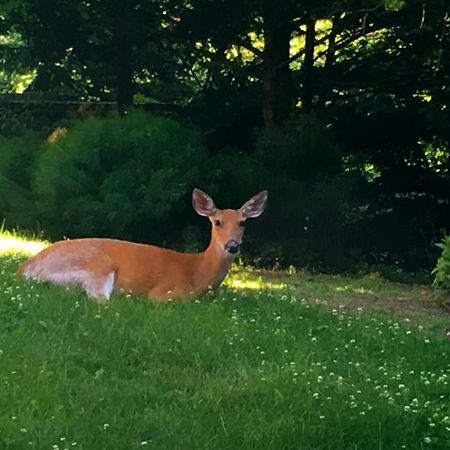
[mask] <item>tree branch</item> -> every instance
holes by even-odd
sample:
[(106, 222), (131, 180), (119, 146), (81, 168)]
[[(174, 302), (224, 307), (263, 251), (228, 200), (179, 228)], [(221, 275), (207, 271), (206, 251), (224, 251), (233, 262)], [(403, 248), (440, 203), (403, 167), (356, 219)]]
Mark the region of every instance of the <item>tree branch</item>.
[(445, 15), (442, 20), (442, 30), (439, 39), (439, 44), (437, 60), (435, 66), (434, 71), (434, 75), (436, 75), (440, 69), (443, 52), (444, 42), (447, 31), (447, 27), (450, 26), (450, 18), (448, 10), (447, 11)]
[(235, 40), (235, 44), (248, 50), (254, 54), (254, 55), (262, 57), (263, 55), (263, 51), (255, 47), (251, 44), (240, 39), (236, 41)]
[[(292, 56), (287, 60), (278, 65), (277, 68), (281, 68), (292, 63), (293, 62), (298, 59), (305, 54), (305, 50), (304, 48)], [(328, 35), (327, 35), (325, 36), (324, 36), (320, 39), (315, 41), (315, 46), (319, 45), (323, 43), (328, 39)]]

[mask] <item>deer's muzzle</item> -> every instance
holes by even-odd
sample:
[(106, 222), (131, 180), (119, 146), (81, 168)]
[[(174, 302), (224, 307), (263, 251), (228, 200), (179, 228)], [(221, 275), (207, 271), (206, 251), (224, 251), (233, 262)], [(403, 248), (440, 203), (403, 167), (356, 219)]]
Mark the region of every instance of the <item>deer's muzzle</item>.
[(239, 251), (240, 245), (236, 240), (231, 240), (227, 242), (224, 247), (226, 251), (230, 253), (231, 254), (235, 254)]

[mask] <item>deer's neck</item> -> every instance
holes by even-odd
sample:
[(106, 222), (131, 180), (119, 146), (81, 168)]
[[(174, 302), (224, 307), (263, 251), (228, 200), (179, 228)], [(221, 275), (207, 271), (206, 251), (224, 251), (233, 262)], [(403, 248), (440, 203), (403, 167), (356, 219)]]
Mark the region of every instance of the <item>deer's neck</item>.
[(199, 265), (199, 269), (197, 272), (197, 283), (199, 292), (218, 286), (225, 278), (233, 260), (232, 256), (228, 254), (223, 250), (213, 241), (211, 241), (209, 246), (204, 252), (199, 254), (201, 260)]

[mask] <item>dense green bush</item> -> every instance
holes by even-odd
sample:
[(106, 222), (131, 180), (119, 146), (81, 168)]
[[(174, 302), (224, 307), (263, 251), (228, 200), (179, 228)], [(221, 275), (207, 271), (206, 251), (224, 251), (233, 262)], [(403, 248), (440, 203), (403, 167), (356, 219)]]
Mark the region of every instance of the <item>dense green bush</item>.
[(278, 258), (283, 263), (292, 263), (302, 266), (308, 265), (318, 268), (344, 268), (350, 263), (348, 248), (349, 244), (346, 233), (354, 183), (352, 178), (343, 172), (339, 149), (328, 129), (313, 117), (304, 116), (279, 128), (263, 132), (258, 136), (255, 157), (261, 168), (260, 178), (270, 192), (271, 210), (266, 220), (267, 230), (262, 250), (262, 256), (268, 260)]
[(34, 206), (34, 196), (31, 188), (31, 184), (36, 162), (42, 148), (43, 139), (40, 133), (33, 132), (28, 132), (19, 137), (0, 140), (0, 216), (1, 220), (6, 220), (7, 225), (16, 227), (15, 226), (19, 225), (24, 228), (34, 228), (37, 224), (36, 212)]
[(0, 213), (11, 224), (34, 228), (38, 222), (51, 238), (87, 236), (110, 236), (154, 243), (191, 250), (198, 250), (205, 246), (209, 237), (209, 222), (195, 219), (190, 200), (191, 190), (197, 186), (207, 191), (215, 200), (219, 208), (238, 208), (250, 197), (263, 189), (269, 189), (269, 207), (267, 213), (246, 228), (244, 255), (265, 266), (286, 265), (308, 266), (320, 269), (344, 269), (349, 267), (352, 243), (349, 238), (354, 181), (343, 171), (339, 151), (329, 130), (313, 117), (301, 117), (278, 129), (262, 131), (256, 136), (255, 150), (245, 153), (229, 150), (212, 155), (207, 153), (201, 137), (195, 130), (172, 119), (153, 116), (141, 111), (135, 111), (123, 118), (113, 115), (105, 117), (93, 117), (73, 123), (68, 132), (53, 143), (45, 142), (41, 136), (27, 133), (23, 137), (2, 141), (0, 147), (3, 157), (0, 162), (0, 188), (4, 194), (0, 200)]
[(276, 175), (283, 174), (291, 179), (305, 182), (318, 179), (320, 177), (336, 175), (341, 172), (341, 159), (339, 150), (330, 131), (315, 117), (303, 115), (286, 123), (282, 126), (262, 131), (257, 137), (256, 150), (258, 159)]
[(35, 179), (35, 186), (38, 198), (37, 206), (44, 227), (53, 237), (70, 236), (115, 236), (163, 243), (166, 239), (170, 241), (173, 228), (179, 232), (186, 223), (186, 210), (190, 208), (190, 192), (201, 177), (201, 164), (205, 160), (206, 152), (200, 135), (194, 130), (172, 119), (153, 116), (141, 111), (134, 111), (124, 118), (113, 116), (100, 118), (92, 117), (74, 124), (66, 135), (52, 144), (48, 144), (39, 159)]
[(442, 249), (441, 256), (438, 258), (436, 266), (432, 272), (435, 277), (433, 284), (433, 287), (445, 290), (450, 292), (450, 236), (445, 236), (442, 243), (435, 244)]
[(218, 206), (238, 207), (251, 196), (264, 189), (269, 190), (269, 204), (267, 212), (256, 221), (248, 224), (245, 236), (245, 248), (244, 255), (265, 266), (289, 265), (308, 266), (320, 269), (347, 268), (351, 262), (348, 237), (349, 214), (354, 186), (354, 180), (343, 172), (339, 150), (330, 131), (316, 119), (304, 116), (279, 128), (259, 132), (256, 137), (255, 151), (247, 153), (231, 151), (219, 153), (208, 160), (210, 178), (207, 184), (212, 196), (218, 200)]

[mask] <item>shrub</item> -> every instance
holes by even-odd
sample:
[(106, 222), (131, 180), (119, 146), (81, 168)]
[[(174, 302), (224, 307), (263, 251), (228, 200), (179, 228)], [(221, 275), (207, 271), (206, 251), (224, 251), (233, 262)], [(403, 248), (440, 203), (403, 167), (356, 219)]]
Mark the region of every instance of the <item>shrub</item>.
[(37, 221), (36, 212), (34, 206), (34, 198), (31, 187), (32, 175), (35, 169), (36, 162), (42, 148), (43, 142), (42, 136), (35, 132), (28, 132), (19, 137), (0, 140), (0, 152), (1, 156), (0, 161), (0, 218), (6, 220), (7, 224), (13, 226), (19, 226), (25, 228), (35, 227)]
[(445, 236), (442, 243), (435, 244), (442, 249), (441, 256), (438, 258), (436, 266), (431, 273), (435, 276), (432, 286), (436, 288), (448, 291), (450, 291), (450, 236)]
[(429, 273), (422, 271), (418, 271), (413, 273), (405, 271), (400, 265), (396, 264), (378, 264), (371, 267), (371, 269), (380, 274), (385, 280), (396, 283), (410, 284), (431, 285), (431, 278)]
[(330, 132), (316, 119), (305, 116), (282, 127), (259, 132), (256, 138), (255, 152), (247, 153), (227, 151), (210, 158), (208, 172), (210, 178), (206, 184), (209, 193), (220, 202), (217, 206), (240, 207), (244, 201), (263, 189), (269, 189), (269, 210), (254, 223), (249, 223), (245, 235), (245, 258), (254, 257), (256, 263), (265, 266), (287, 266), (291, 264), (321, 268), (342, 268), (349, 264), (348, 239), (348, 219), (354, 183), (352, 178), (343, 173), (339, 150)]
[(201, 165), (207, 155), (201, 137), (196, 131), (172, 119), (153, 116), (141, 111), (134, 111), (124, 118), (111, 115), (103, 118), (92, 117), (74, 124), (67, 134), (52, 144), (48, 144), (39, 159), (35, 181), (38, 198), (37, 206), (44, 226), (54, 237), (69, 236), (112, 236), (163, 243), (174, 229), (179, 232), (186, 222), (187, 209), (190, 215), (190, 192), (201, 176)]
[(293, 180), (305, 182), (324, 177), (336, 175), (341, 172), (341, 159), (339, 150), (330, 131), (316, 118), (309, 116), (301, 116), (295, 120), (292, 120), (280, 127), (262, 131), (257, 138), (256, 149), (258, 159), (275, 174), (282, 174)]
[(262, 243), (262, 257), (268, 261), (278, 260), (284, 265), (293, 263), (299, 266), (313, 266), (320, 269), (345, 268), (350, 263), (348, 250), (349, 245), (348, 226), (351, 201), (354, 185), (354, 179), (343, 172), (339, 149), (328, 129), (313, 117), (304, 116), (277, 129), (266, 131), (258, 135), (255, 157), (258, 162), (260, 181), (270, 191), (270, 214), (265, 221), (265, 232), (266, 238)]

